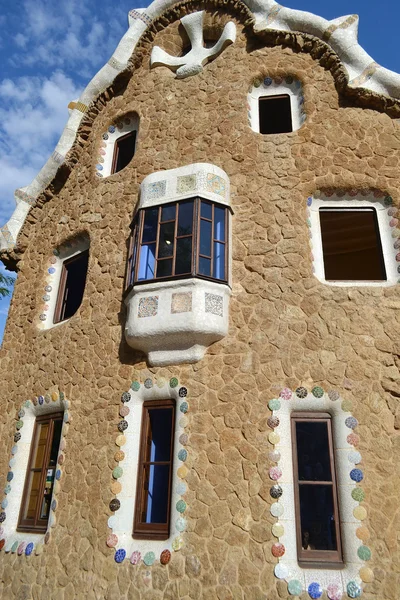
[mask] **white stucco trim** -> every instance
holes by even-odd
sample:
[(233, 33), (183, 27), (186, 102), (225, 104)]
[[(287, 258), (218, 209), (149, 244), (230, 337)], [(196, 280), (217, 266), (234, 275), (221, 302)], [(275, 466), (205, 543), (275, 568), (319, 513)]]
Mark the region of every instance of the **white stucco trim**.
[[(325, 41), (338, 55), (349, 75), (349, 86), (364, 88), (396, 99), (400, 99), (400, 75), (377, 64), (358, 43), (358, 17), (355, 15), (340, 17), (331, 21), (310, 13), (283, 7), (274, 0), (244, 0), (244, 4), (253, 12), (255, 31), (270, 30), (297, 31), (313, 35)], [(19, 203), (8, 223), (0, 228), (0, 248), (5, 249), (14, 247), (19, 232), (32, 205), (54, 177), (59, 167), (65, 160), (65, 156), (72, 147), (81, 121), (88, 107), (106, 88), (110, 86), (119, 73), (126, 69), (129, 60), (140, 38), (151, 22), (175, 4), (175, 0), (154, 0), (147, 9), (131, 10), (129, 16), (129, 29), (122, 38), (113, 55), (88, 84), (77, 102), (73, 102), (68, 122), (52, 155), (32, 182), (14, 193)]]
[[(348, 193), (340, 197), (333, 195), (329, 197), (314, 197), (311, 204), (308, 208), (309, 225), (311, 233), (310, 244), (312, 252), (314, 275), (323, 283), (331, 286), (350, 287), (389, 287), (395, 285), (399, 279), (398, 264), (396, 257), (398, 251), (394, 246), (396, 239), (392, 236), (399, 231), (394, 225), (394, 221), (388, 213), (390, 206), (385, 205), (385, 200), (374, 197), (373, 192), (366, 196), (351, 197)], [(372, 209), (376, 211), (387, 278), (387, 281), (327, 281), (325, 277), (319, 208), (360, 208)]]
[(271, 97), (285, 94), (289, 95), (290, 99), (292, 122), (292, 131), (299, 130), (306, 118), (304, 110), (304, 99), (301, 82), (290, 77), (289, 78), (277, 80), (270, 77), (266, 77), (261, 81), (257, 82), (258, 86), (254, 85), (248, 95), (249, 121), (251, 129), (258, 133), (260, 124), (259, 117), (259, 99), (263, 97)]

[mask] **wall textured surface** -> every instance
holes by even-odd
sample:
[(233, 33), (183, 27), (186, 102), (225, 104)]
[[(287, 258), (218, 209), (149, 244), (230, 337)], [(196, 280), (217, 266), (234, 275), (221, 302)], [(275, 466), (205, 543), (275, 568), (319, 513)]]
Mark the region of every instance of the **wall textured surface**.
[[(1, 598), (70, 600), (77, 598), (116, 600), (133, 599), (279, 600), (289, 597), (287, 584), (274, 578), (274, 567), (271, 499), (269, 403), (285, 387), (337, 389), (343, 398), (352, 402), (352, 414), (358, 419), (367, 512), (374, 581), (365, 585), (365, 599), (396, 600), (400, 588), (399, 509), (400, 396), (400, 325), (396, 315), (400, 305), (398, 288), (341, 288), (323, 285), (313, 276), (305, 200), (317, 189), (377, 189), (391, 196), (398, 206), (400, 123), (372, 109), (353, 106), (338, 95), (332, 75), (311, 55), (280, 46), (267, 46), (237, 19), (237, 40), (198, 75), (179, 81), (168, 68), (148, 69), (152, 44), (145, 40), (140, 50), (141, 61), (125, 84), (106, 93), (89, 112), (70, 157), (71, 173), (65, 181), (61, 170), (52, 190), (30, 212), (18, 239), (24, 249), (1, 353), (1, 433), (0, 482), (5, 487), (18, 410), (24, 401), (44, 393), (63, 391), (71, 406), (55, 525), (41, 555), (25, 556), (0, 551)], [(196, 162), (211, 162), (230, 176), (233, 217), (233, 284), (229, 335), (209, 348), (204, 359), (196, 365), (151, 369), (124, 341), (123, 283), (130, 221), (138, 198), (139, 183), (150, 173)], [(182, 535), (184, 544), (167, 565), (117, 564), (107, 543), (112, 477), (121, 394), (136, 380), (176, 377), (188, 388), (186, 484), (187, 530)], [(78, 312), (66, 323), (49, 330), (40, 330), (43, 291), (53, 249), (84, 231), (90, 236), (89, 269), (84, 300)], [(297, 132), (263, 137), (249, 129), (246, 97), (255, 80), (290, 75), (303, 83), (306, 121)], [(104, 130), (119, 118), (134, 110), (141, 120), (136, 155), (127, 168), (105, 179), (97, 178), (95, 166)], [(172, 54), (181, 52), (183, 45), (177, 21), (156, 34), (153, 42)], [(209, 31), (219, 30), (231, 15), (207, 16)]]

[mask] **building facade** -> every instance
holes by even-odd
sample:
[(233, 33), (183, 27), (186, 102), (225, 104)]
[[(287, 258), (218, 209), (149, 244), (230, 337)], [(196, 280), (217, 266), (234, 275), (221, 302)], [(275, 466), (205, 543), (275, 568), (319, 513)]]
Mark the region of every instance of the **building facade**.
[(30, 186), (16, 192), (17, 210), (1, 231), (3, 261), (19, 272), (1, 351), (1, 438), (0, 475), (2, 487), (0, 554), (1, 598), (25, 599), (162, 599), (249, 600), (299, 598), (397, 600), (400, 588), (399, 503), (400, 408), (398, 285), (400, 258), (399, 197), (400, 77), (380, 67), (357, 45), (357, 16), (331, 21), (283, 7), (272, 1), (156, 2), (147, 9), (130, 12), (130, 27), (111, 59), (70, 107), (70, 118), (55, 152)]

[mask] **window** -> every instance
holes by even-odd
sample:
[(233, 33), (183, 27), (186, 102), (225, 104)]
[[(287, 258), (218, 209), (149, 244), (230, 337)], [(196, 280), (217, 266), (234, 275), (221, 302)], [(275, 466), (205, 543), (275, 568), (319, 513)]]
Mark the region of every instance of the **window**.
[(132, 226), (132, 235), (128, 257), (127, 286), (142, 282), (194, 276), (227, 282), (227, 235), (228, 219), (227, 208), (206, 200), (196, 198), (140, 210)]
[(337, 208), (320, 208), (319, 213), (325, 274), (325, 279), (332, 281), (347, 281), (351, 280), (368, 281), (381, 281), (387, 279), (379, 230), (376, 210), (372, 208), (357, 208), (353, 209)]
[(331, 415), (324, 413), (300, 413), (291, 414), (294, 484), (296, 523), (297, 553), (299, 565), (303, 567), (328, 567), (337, 568), (343, 566), (338, 507), (338, 499), (334, 458)]
[(133, 537), (141, 539), (154, 539), (163, 540), (169, 538), (172, 471), (175, 417), (175, 400), (167, 400), (155, 400), (145, 401), (143, 405), (140, 443), (138, 472)]
[(264, 134), (285, 133), (293, 131), (292, 123), (291, 104), (290, 96), (287, 94), (259, 97), (259, 129), (260, 133)]
[(63, 261), (58, 294), (57, 299), (54, 316), (54, 323), (63, 321), (73, 316), (76, 312), (81, 304), (85, 287), (89, 255), (89, 250), (85, 250), (68, 259)]
[(51, 501), (55, 477), (57, 460), (63, 421), (63, 412), (36, 418), (33, 435), (33, 440), (29, 460), (17, 530), (19, 531), (42, 532), (46, 531), (49, 517)]
[(111, 170), (111, 174), (117, 173), (127, 166), (133, 157), (135, 152), (136, 136), (136, 131), (131, 131), (128, 133), (118, 138), (115, 142), (114, 147), (114, 151)]

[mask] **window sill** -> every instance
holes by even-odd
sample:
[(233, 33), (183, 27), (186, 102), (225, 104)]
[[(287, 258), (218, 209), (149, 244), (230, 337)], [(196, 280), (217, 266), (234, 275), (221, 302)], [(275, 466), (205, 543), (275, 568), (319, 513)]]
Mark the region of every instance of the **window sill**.
[(308, 569), (318, 569), (333, 570), (344, 569), (346, 565), (344, 562), (336, 561), (338, 562), (324, 561), (325, 560), (316, 561), (298, 560), (298, 564), (301, 568)]

